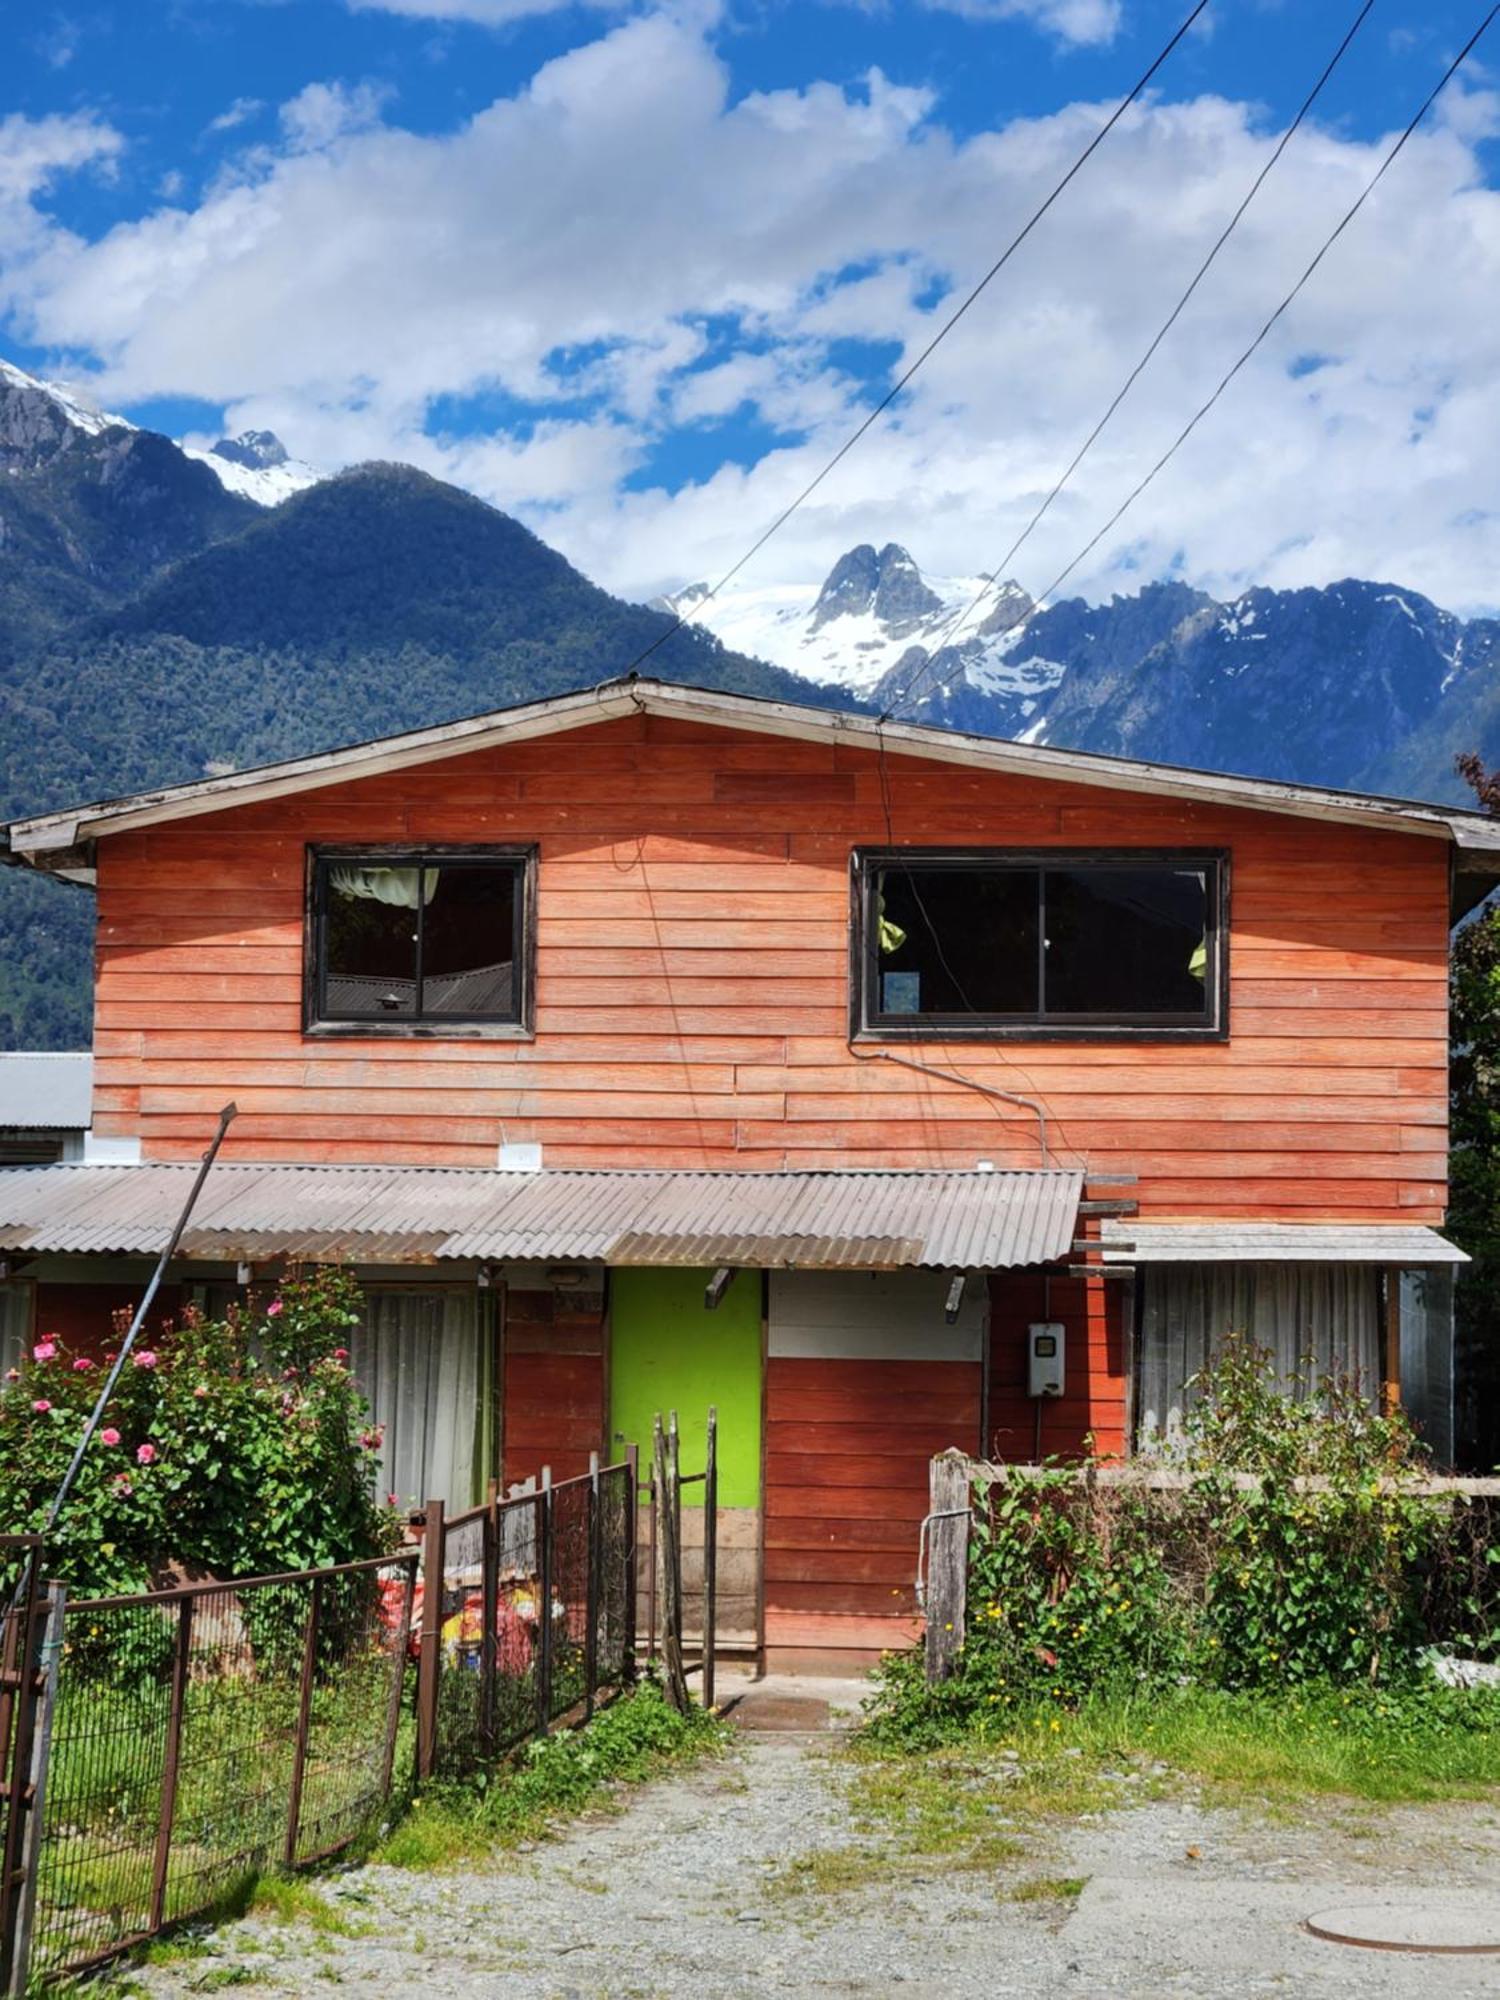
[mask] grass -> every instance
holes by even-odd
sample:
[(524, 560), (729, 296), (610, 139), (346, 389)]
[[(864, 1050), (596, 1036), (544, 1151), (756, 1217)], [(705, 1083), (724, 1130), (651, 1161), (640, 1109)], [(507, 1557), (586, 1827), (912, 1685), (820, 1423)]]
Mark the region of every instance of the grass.
[(612, 1802), (613, 1787), (637, 1784), (722, 1750), (727, 1736), (722, 1725), (698, 1709), (681, 1716), (669, 1707), (658, 1688), (649, 1682), (601, 1712), (581, 1731), (561, 1731), (527, 1745), (512, 1763), (485, 1779), (430, 1787), (376, 1850), (375, 1858), (388, 1865), (421, 1869), (439, 1868), (547, 1837), (562, 1820)]
[(1005, 1892), (1007, 1901), (1024, 1904), (1040, 1903), (1045, 1904), (1075, 1901), (1082, 1893), (1087, 1883), (1088, 1877), (1044, 1877), (1029, 1878), (1011, 1886)]

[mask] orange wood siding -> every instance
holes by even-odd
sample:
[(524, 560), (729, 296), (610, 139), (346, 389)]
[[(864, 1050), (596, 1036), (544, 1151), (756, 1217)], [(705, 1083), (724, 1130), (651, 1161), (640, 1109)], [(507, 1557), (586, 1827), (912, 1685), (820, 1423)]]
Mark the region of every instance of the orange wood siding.
[[(850, 847), (887, 841), (878, 765), (870, 752), (640, 716), (100, 842), (95, 1124), (102, 1134), (140, 1134), (148, 1159), (195, 1159), (226, 1096), (241, 1106), (226, 1151), (243, 1159), (494, 1164), (499, 1138), (540, 1140), (549, 1164), (749, 1167), (1037, 1163), (1029, 1115), (846, 1048)], [(1231, 1039), (1223, 1045), (905, 1044), (903, 1053), (1046, 1101), (1057, 1156), (1097, 1171), (1138, 1172), (1143, 1214), (1439, 1221), (1445, 1200), (1447, 851), (1439, 841), (890, 757), (890, 815), (898, 844), (1225, 846), (1232, 850)], [(301, 1031), (305, 844), (314, 840), (536, 840), (541, 848), (535, 1041), (305, 1039)]]
[[(1124, 1318), (1129, 1294), (1121, 1281), (1054, 1276), (1048, 1281), (1037, 1271), (994, 1273), (990, 1279), (988, 1454), (999, 1461), (1028, 1462), (1034, 1458), (1038, 1409), (1042, 1420), (1040, 1457), (1082, 1454), (1089, 1438), (1097, 1456), (1122, 1455), (1126, 1445), (1126, 1351)], [(1032, 1399), (1027, 1392), (1027, 1328), (1041, 1321), (1060, 1322), (1065, 1328), (1064, 1393), (1061, 1398)]]
[(549, 1465), (556, 1481), (587, 1473), (590, 1451), (603, 1449), (604, 1411), (604, 1331), (601, 1317), (572, 1315), (561, 1309), (553, 1291), (510, 1291), (506, 1295), (502, 1403), (502, 1487), (538, 1476)]
[[(970, 1362), (771, 1357), (766, 1374), (765, 1587), (767, 1640), (781, 1646), (839, 1644), (829, 1633), (830, 1618), (859, 1620), (909, 1618), (915, 1613), (913, 1586), (918, 1527), (927, 1509), (930, 1458), (958, 1441), (973, 1445), (979, 1432), (980, 1367)], [(841, 1642), (858, 1648), (865, 1641), (852, 1636)]]

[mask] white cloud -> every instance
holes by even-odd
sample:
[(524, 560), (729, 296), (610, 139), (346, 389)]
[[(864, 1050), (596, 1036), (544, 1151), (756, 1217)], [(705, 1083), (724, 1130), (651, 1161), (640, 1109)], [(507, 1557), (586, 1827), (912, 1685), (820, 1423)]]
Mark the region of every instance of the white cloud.
[[(463, 21), (485, 26), (503, 26), (527, 17), (554, 13), (576, 4), (580, 0), (346, 0), (352, 12), (378, 11), (434, 21)], [(583, 0), (583, 4), (606, 8), (617, 8), (627, 4), (627, 0)]]
[(225, 110), (209, 121), (205, 131), (216, 134), (235, 129), (255, 118), (265, 108), (263, 100), (247, 96), (241, 96), (234, 99)]
[[(11, 230), (0, 295), (29, 341), (99, 362), (95, 391), (112, 406), (175, 394), (227, 404), (227, 428), (270, 427), (312, 463), (405, 457), (525, 515), (602, 583), (639, 594), (725, 569), (841, 442), (861, 404), (847, 342), (910, 357), (936, 329), (935, 281), (960, 292), (1098, 127), (1104, 109), (1083, 103), (957, 141), (930, 94), (872, 77), (732, 98), (724, 65), (684, 22), (645, 15), (546, 65), (520, 90), (443, 136), (404, 131), (374, 94), (319, 84), (283, 113), (282, 139), (187, 208), (163, 207), (87, 243), (51, 229), (42, 200), (50, 174), (108, 156), (105, 127), (0, 124), (0, 230)], [(1500, 194), (1484, 185), (1476, 149), (1500, 113), (1477, 91), (1422, 129), (1284, 322), (1181, 455), (1074, 581), (1093, 595), (1172, 569), (1217, 590), (1364, 575), (1397, 579), (1461, 610), (1500, 598), (1500, 468), (1484, 442), (1500, 431)], [(931, 569), (963, 574), (993, 564), (1091, 427), (1272, 145), (1257, 107), (1205, 97), (1133, 111), (891, 412), (754, 565), (758, 579), (814, 579), (854, 540), (900, 539)], [(1027, 587), (1040, 588), (1086, 540), (1211, 388), (1375, 167), (1382, 147), (1308, 125), (1298, 136), (1153, 367), (1016, 567)], [(678, 467), (725, 423), (733, 460), (674, 492), (643, 484), (642, 469), (664, 436)]]
[(936, 10), (955, 13), (973, 20), (1013, 21), (1022, 19), (1068, 43), (1083, 45), (1111, 42), (1121, 25), (1123, 10), (1120, 0), (924, 0), (924, 4)]

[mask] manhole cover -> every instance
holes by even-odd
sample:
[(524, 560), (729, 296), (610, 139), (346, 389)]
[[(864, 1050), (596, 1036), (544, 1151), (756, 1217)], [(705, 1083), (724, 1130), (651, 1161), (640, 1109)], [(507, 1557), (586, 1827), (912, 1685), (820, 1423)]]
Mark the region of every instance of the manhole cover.
[(1393, 1896), (1332, 1907), (1306, 1919), (1306, 1928), (1316, 1937), (1340, 1944), (1382, 1950), (1433, 1953), (1500, 1953), (1500, 1898), (1487, 1894), (1438, 1893), (1430, 1895)]

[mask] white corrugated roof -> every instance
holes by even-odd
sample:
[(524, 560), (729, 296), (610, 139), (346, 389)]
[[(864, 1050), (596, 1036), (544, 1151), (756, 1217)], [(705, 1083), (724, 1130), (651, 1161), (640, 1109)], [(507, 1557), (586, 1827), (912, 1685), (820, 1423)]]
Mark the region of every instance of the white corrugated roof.
[[(735, 1172), (543, 1170), (527, 1173), (452, 1168), (314, 1167), (234, 1164), (213, 1168), (182, 1244), (183, 1256), (218, 1261), (272, 1257), (385, 1262), (564, 1260), (640, 1265), (871, 1269), (921, 1267), (961, 1270), (999, 1269), (1054, 1262), (1071, 1252), (1083, 1175), (1068, 1171), (885, 1171)], [(159, 1254), (198, 1170), (190, 1165), (155, 1163), (138, 1166), (57, 1166), (0, 1170), (0, 1251)]]
[(0, 1053), (0, 1129), (86, 1130), (91, 1122), (92, 1075), (93, 1059), (89, 1053), (27, 1052)]
[(1146, 1222), (1105, 1220), (1100, 1230), (1105, 1264), (1310, 1262), (1361, 1263), (1407, 1266), (1468, 1263), (1467, 1255), (1433, 1229), (1421, 1225), (1228, 1221), (1210, 1223)]

